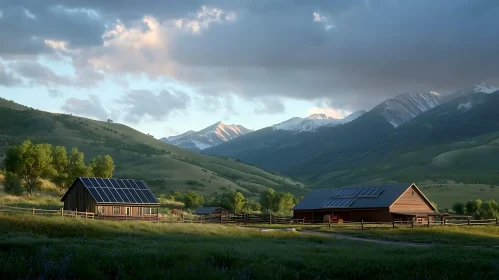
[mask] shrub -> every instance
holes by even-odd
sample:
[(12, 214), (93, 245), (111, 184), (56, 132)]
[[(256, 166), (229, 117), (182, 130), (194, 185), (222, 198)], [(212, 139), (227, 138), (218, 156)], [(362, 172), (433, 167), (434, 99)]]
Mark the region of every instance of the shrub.
[(21, 180), (16, 174), (9, 172), (8, 171), (5, 175), (4, 184), (5, 188), (5, 192), (6, 192), (13, 195), (20, 195), (24, 192), (23, 191)]

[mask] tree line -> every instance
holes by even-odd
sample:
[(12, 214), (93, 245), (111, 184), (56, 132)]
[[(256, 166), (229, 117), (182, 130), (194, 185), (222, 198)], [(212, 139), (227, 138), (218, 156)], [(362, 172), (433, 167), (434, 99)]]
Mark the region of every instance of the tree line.
[(209, 198), (207, 198), (193, 191), (187, 191), (183, 194), (179, 192), (174, 192), (171, 196), (174, 200), (183, 202), (186, 208), (191, 209), (195, 209), (204, 206), (218, 206), (237, 213), (244, 213), (261, 212), (287, 215), (291, 210), (303, 197), (298, 197), (288, 192), (277, 192), (270, 188), (261, 194), (258, 202), (244, 197), (243, 193), (235, 191), (223, 193)]
[(3, 164), (6, 172), (4, 183), (6, 192), (14, 194), (21, 194), (24, 190), (32, 195), (33, 190), (40, 187), (42, 178), (52, 181), (60, 190), (68, 189), (77, 177), (93, 177), (108, 178), (112, 177), (115, 167), (112, 157), (108, 155), (102, 156), (100, 155), (90, 160), (88, 165), (85, 164), (84, 153), (73, 147), (68, 154), (66, 147), (60, 146), (54, 147), (48, 143), (34, 144), (30, 140), (26, 140), (20, 145), (8, 146)]
[(475, 200), (470, 200), (464, 203), (460, 202), (455, 203), (452, 207), (448, 212), (452, 214), (465, 215), (473, 216), (474, 219), (492, 219), (499, 218), (499, 205), (496, 201), (492, 200), (483, 202), (482, 200), (479, 199)]

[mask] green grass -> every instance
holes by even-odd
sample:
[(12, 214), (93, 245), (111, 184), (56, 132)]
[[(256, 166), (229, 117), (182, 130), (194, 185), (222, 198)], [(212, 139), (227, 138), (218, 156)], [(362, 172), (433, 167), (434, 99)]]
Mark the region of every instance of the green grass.
[[(36, 143), (45, 142), (55, 145), (61, 145), (68, 148), (76, 147), (85, 153), (86, 159), (102, 154), (111, 154), (116, 164), (115, 177), (126, 178), (145, 179), (156, 194), (167, 193), (173, 191), (184, 191), (188, 189), (194, 190), (204, 195), (212, 195), (217, 192), (221, 192), (221, 187), (230, 190), (237, 190), (255, 199), (258, 195), (253, 190), (260, 192), (270, 187), (280, 191), (288, 191), (298, 194), (303, 194), (306, 190), (303, 184), (295, 181), (228, 158), (209, 156), (183, 149), (160, 141), (122, 124), (110, 123), (62, 114), (54, 114), (25, 108), (21, 105), (14, 103), (0, 100), (0, 161), (7, 144), (17, 144), (29, 138)], [(197, 181), (198, 184), (187, 183)]]
[(396, 246), (382, 246), (366, 243), (352, 242), (326, 237), (320, 237), (292, 232), (260, 232), (256, 230), (218, 225), (160, 224), (129, 222), (107, 222), (69, 218), (0, 215), (0, 273), (3, 279), (77, 279), (81, 278), (104, 279), (116, 278), (127, 279), (333, 279), (497, 279), (499, 275), (499, 251), (491, 249), (469, 249), (445, 247), (433, 248), (412, 248)]
[(454, 203), (459, 202), (465, 202), (471, 199), (480, 199), (484, 201), (492, 200), (499, 201), (499, 186), (495, 187), (491, 187), (491, 185), (477, 184), (461, 184), (449, 182), (447, 183), (424, 182), (417, 184), (428, 198), (432, 201), (436, 202), (439, 209), (451, 208)]
[(343, 228), (335, 228), (329, 229), (322, 226), (321, 231), (330, 232), (353, 236), (386, 240), (408, 242), (424, 243), (457, 246), (499, 246), (499, 226), (491, 226), (433, 226), (428, 228), (421, 226), (413, 228), (379, 228), (363, 230), (355, 230)]

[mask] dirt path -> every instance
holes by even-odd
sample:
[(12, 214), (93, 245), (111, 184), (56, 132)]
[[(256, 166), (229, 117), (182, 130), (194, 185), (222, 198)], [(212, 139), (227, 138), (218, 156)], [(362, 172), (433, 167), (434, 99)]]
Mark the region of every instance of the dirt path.
[[(399, 241), (387, 240), (362, 237), (356, 237), (348, 235), (335, 233), (323, 232), (307, 230), (296, 231), (303, 234), (320, 235), (333, 237), (335, 238), (354, 241), (367, 242), (378, 244), (403, 246), (420, 247), (443, 246), (453, 246), (446, 244), (424, 243), (411, 242)], [(479, 245), (473, 246), (469, 245), (467, 246), (460, 246), (458, 247), (471, 248), (499, 248), (499, 246), (489, 246)], [(291, 230), (295, 230), (292, 228), (286, 229), (264, 228), (255, 228), (263, 231), (284, 230), (288, 231)]]
[(357, 241), (367, 242), (379, 244), (394, 245), (406, 246), (419, 247), (426, 247), (435, 246), (435, 244), (425, 243), (406, 242), (396, 241), (384, 240), (368, 238), (364, 238), (356, 237), (345, 235), (333, 233), (313, 231), (306, 230), (302, 230), (301, 233), (305, 233), (309, 234), (320, 235), (335, 237), (335, 238), (348, 240)]

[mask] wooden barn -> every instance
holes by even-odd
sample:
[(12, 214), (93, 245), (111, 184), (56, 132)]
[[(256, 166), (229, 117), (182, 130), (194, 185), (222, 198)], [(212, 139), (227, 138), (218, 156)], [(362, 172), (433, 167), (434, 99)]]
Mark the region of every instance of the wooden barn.
[(194, 213), (194, 214), (199, 215), (208, 215), (221, 214), (221, 213), (225, 214), (229, 213), (229, 211), (221, 207), (204, 207), (197, 209)]
[(91, 212), (101, 216), (157, 216), (160, 203), (144, 182), (140, 180), (118, 179), (84, 178), (79, 177), (71, 186), (61, 199), (64, 203), (64, 209), (68, 210), (86, 212)]
[(312, 191), (300, 202), (293, 208), (294, 218), (308, 221), (323, 222), (358, 222), (362, 221), (367, 222), (388, 222), (396, 220), (407, 221), (413, 220), (420, 222), (430, 221), (434, 219), (436, 209), (415, 184), (394, 184), (390, 185), (367, 186), (326, 189), (320, 189)]

